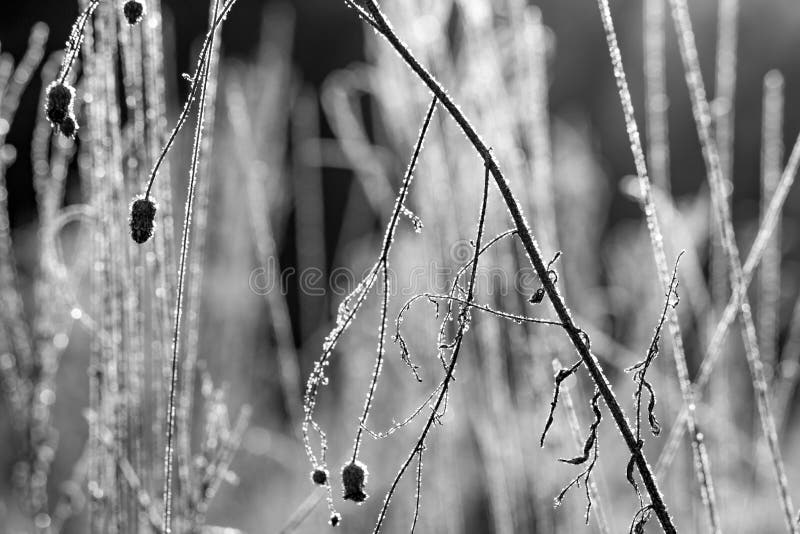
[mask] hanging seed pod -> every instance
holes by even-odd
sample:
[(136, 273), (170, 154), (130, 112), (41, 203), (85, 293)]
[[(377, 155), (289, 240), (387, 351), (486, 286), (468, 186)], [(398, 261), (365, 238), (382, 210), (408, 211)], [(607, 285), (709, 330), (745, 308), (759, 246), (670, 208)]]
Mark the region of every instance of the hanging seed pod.
[(346, 500), (351, 500), (357, 503), (360, 503), (366, 500), (368, 496), (364, 491), (368, 473), (365, 465), (358, 461), (356, 461), (345, 465), (342, 469), (342, 477), (344, 493), (343, 498)]
[(341, 520), (341, 515), (338, 513), (333, 513), (330, 518), (329, 523), (332, 527), (334, 527), (338, 526)]
[(324, 469), (320, 468), (316, 468), (311, 474), (311, 478), (314, 483), (318, 485), (325, 485), (328, 480), (328, 471)]
[(143, 198), (138, 198), (131, 204), (130, 219), (129, 221), (130, 225), (131, 235), (134, 241), (139, 244), (145, 243), (152, 236), (154, 227), (154, 220), (156, 212), (156, 205), (151, 199)]

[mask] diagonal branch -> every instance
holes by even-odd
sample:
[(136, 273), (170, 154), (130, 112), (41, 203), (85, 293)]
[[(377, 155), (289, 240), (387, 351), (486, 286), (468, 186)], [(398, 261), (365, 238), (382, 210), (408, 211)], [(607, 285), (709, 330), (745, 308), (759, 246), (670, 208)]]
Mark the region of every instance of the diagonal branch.
[(564, 301), (555, 285), (548, 275), (541, 253), (522, 212), (518, 201), (488, 147), (478, 134), (470, 122), (441, 85), (421, 64), (393, 30), (380, 8), (374, 0), (365, 0), (366, 6), (376, 24), (376, 28), (420, 79), (435, 95), (460, 127), (482, 159), (492, 175), (510, 214), (531, 264), (536, 271), (557, 314), (609, 409), (632, 455), (653, 505), (653, 509), (665, 532), (672, 534), (676, 530), (650, 466), (638, 446), (630, 424), (617, 399), (598, 361), (590, 351), (585, 333), (576, 326)]

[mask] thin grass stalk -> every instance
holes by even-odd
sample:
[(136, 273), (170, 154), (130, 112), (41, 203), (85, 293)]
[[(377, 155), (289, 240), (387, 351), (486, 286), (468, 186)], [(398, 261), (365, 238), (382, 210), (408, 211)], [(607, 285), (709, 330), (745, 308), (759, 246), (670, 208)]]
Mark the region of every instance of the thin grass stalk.
[[(762, 258), (770, 237), (776, 228), (779, 221), (783, 206), (800, 167), (800, 136), (798, 136), (794, 144), (788, 161), (783, 171), (780, 181), (770, 202), (749, 253), (742, 272), (742, 285), (733, 292), (708, 344), (704, 358), (694, 383), (694, 389), (699, 392), (706, 385), (717, 362), (723, 351), (723, 344), (729, 328), (735, 319), (742, 302), (743, 297)], [(685, 429), (684, 425), (687, 408), (684, 404), (672, 428), (666, 444), (659, 458), (657, 472), (662, 475), (672, 462)], [(800, 341), (800, 327), (798, 327), (798, 338)]]
[[(177, 391), (178, 387), (178, 373), (182, 319), (189, 250), (189, 241), (192, 225), (192, 218), (197, 182), (197, 177), (205, 120), (206, 102), (210, 62), (207, 56), (198, 70), (200, 90), (197, 121), (193, 146), (184, 217), (178, 277), (174, 324), (172, 341), (171, 372), (167, 405), (166, 430), (166, 443), (164, 457), (164, 531), (168, 534), (172, 532), (172, 507), (173, 495), (172, 480)], [(216, 32), (213, 24), (208, 37), (208, 49), (213, 50)], [(219, 14), (219, 0), (215, 0), (214, 14)]]
[[(144, 408), (145, 390), (145, 357), (147, 310), (145, 254), (130, 240), (122, 239), (121, 243), (127, 244), (128, 274), (125, 279), (126, 357), (123, 363), (128, 380), (127, 429), (130, 437), (123, 450), (124, 458), (135, 473), (145, 473), (151, 464), (142, 460), (148, 457), (144, 451), (144, 438), (147, 412)], [(144, 77), (142, 25), (130, 26), (125, 19), (122, 10), (116, 9), (116, 22), (121, 60), (123, 97), (121, 101), (128, 119), (122, 127), (121, 138), (124, 145), (123, 170), (124, 177), (123, 198), (130, 198), (138, 187), (139, 177), (147, 169), (145, 87), (146, 82)], [(135, 531), (148, 522), (147, 512), (138, 505), (135, 496), (141, 490), (130, 484), (130, 477), (124, 477), (130, 494), (126, 500), (129, 518), (128, 528)], [(142, 482), (137, 475), (136, 481), (140, 487)], [(118, 465), (119, 469), (125, 474), (123, 467)]]
[[(193, 454), (192, 449), (192, 419), (194, 408), (196, 368), (199, 356), (201, 324), (200, 320), (207, 238), (207, 226), (211, 180), (200, 180), (197, 186), (193, 219), (194, 223), (191, 229), (193, 249), (189, 262), (187, 278), (185, 341), (186, 347), (180, 380), (178, 407), (176, 422), (179, 495), (177, 509), (186, 524), (196, 528), (197, 483), (192, 477)], [(215, 127), (215, 104), (217, 97), (217, 82), (220, 47), (210, 46), (208, 52), (208, 66), (206, 70), (206, 113), (203, 138), (200, 146), (198, 175), (210, 177), (212, 170), (212, 156)], [(210, 3), (208, 21), (210, 28), (215, 21), (217, 5)], [(215, 35), (219, 39), (219, 27)]]
[(734, 150), (734, 119), (737, 72), (738, 20), (739, 0), (720, 0), (718, 11), (717, 45), (716, 52), (716, 76), (714, 106), (714, 133), (719, 153), (720, 166), (723, 177), (727, 182), (728, 194), (732, 189), (734, 163), (733, 158)]
[[(618, 44), (608, 0), (599, 0), (598, 4), (600, 9), (618, 90), (625, 117), (626, 127), (639, 181), (648, 230), (660, 281), (665, 294), (671, 294), (672, 275), (669, 269), (664, 248), (664, 242), (648, 175), (647, 167), (635, 117), (633, 105)], [(704, 444), (699, 435), (692, 410), (687, 412), (687, 426), (690, 433), (692, 450), (695, 464), (695, 475), (701, 491), (701, 496), (712, 533), (720, 532), (720, 524), (711, 472), (704, 449)], [(678, 316), (674, 306), (668, 309), (668, 323), (673, 349), (673, 354), (682, 398), (688, 406), (694, 406), (694, 395), (691, 386)]]
[[(170, 180), (161, 180), (155, 184), (155, 194), (159, 202), (159, 209), (156, 215), (159, 229), (153, 237), (153, 254), (146, 254), (145, 259), (148, 276), (144, 290), (149, 297), (149, 344), (146, 348), (146, 375), (152, 394), (147, 404), (150, 415), (150, 436), (146, 448), (147, 456), (151, 458), (158, 456), (164, 448), (167, 383), (169, 376), (169, 361), (162, 356), (169, 350), (170, 335), (171, 305), (175, 296), (177, 261), (172, 199), (172, 185)], [(146, 109), (145, 136), (148, 166), (153, 165), (158, 158), (165, 140), (167, 129), (165, 100), (164, 51), (162, 20), (159, 2), (148, 7), (147, 23), (142, 25), (143, 37), (143, 66), (146, 96), (145, 101)], [(152, 467), (139, 475), (153, 495), (161, 485), (159, 470)], [(159, 169), (167, 176), (171, 176), (169, 161), (164, 161)]]
[(379, 31), (407, 64), (440, 101), (462, 130), (481, 157), (492, 175), (504, 200), (530, 261), (541, 281), (550, 300), (572, 343), (576, 348), (609, 409), (632, 455), (643, 480), (646, 489), (651, 498), (655, 514), (667, 534), (677, 532), (651, 469), (635, 440), (630, 424), (615, 395), (599, 363), (590, 351), (582, 331), (574, 323), (570, 313), (548, 273), (537, 244), (533, 237), (517, 200), (490, 150), (458, 107), (439, 83), (421, 64), (395, 33), (391, 26), (374, 0), (365, 0), (371, 16)]
[[(108, 461), (109, 455), (102, 438), (101, 429), (107, 426), (108, 416), (106, 408), (108, 395), (107, 388), (108, 379), (104, 355), (111, 351), (111, 343), (105, 335), (90, 339), (89, 392), (89, 419), (87, 491), (88, 495), (88, 515), (89, 531), (93, 534), (103, 533), (107, 519), (104, 512), (104, 494), (113, 475)], [(84, 148), (79, 156), (79, 166), (91, 205), (96, 211), (98, 218), (102, 216), (102, 208), (106, 199), (102, 177), (98, 177), (99, 170), (104, 168), (105, 160), (102, 148), (103, 130), (102, 123), (105, 110), (99, 103), (101, 91), (99, 58), (88, 53), (84, 68), (84, 89), (89, 94), (98, 96), (85, 108), (86, 126), (82, 139)], [(89, 284), (90, 296), (89, 309), (92, 316), (97, 317), (97, 330), (106, 333), (106, 316), (103, 311), (107, 285), (106, 234), (100, 229), (91, 235), (93, 240), (91, 251), (93, 268)], [(95, 41), (90, 27), (83, 44), (88, 52), (92, 49)]]
[[(139, 480), (142, 489), (137, 489), (129, 483), (132, 492), (137, 495), (142, 491), (152, 491), (153, 462), (149, 460), (154, 456), (150, 443), (148, 425), (158, 418), (158, 410), (151, 411), (149, 403), (153, 389), (152, 381), (148, 379), (148, 371), (152, 361), (151, 345), (154, 339), (154, 333), (150, 326), (154, 312), (151, 282), (153, 278), (148, 263), (148, 254), (130, 240), (124, 239), (128, 246), (133, 284), (129, 283), (130, 312), (133, 321), (128, 331), (132, 341), (132, 354), (128, 355), (133, 419), (131, 423), (132, 443), (128, 458)], [(157, 129), (162, 121), (153, 119), (154, 100), (161, 100), (164, 95), (158, 95), (155, 86), (158, 82), (152, 80), (148, 61), (151, 53), (150, 48), (157, 45), (148, 39), (148, 30), (158, 22), (160, 6), (156, 5), (148, 8), (146, 23), (130, 26), (125, 19), (123, 10), (117, 9), (119, 36), (124, 67), (123, 76), (128, 122), (123, 133), (126, 144), (132, 145), (133, 149), (126, 155), (126, 165), (125, 198), (131, 198), (138, 189), (141, 178), (147, 171), (153, 160), (150, 154), (148, 137), (151, 129)], [(143, 525), (153, 521), (150, 513), (138, 506), (139, 520)], [(170, 213), (172, 208), (162, 205), (159, 211)], [(166, 213), (158, 213), (159, 222)], [(137, 509), (135, 503), (131, 503), (133, 513)]]
[[(722, 241), (729, 264), (732, 291), (738, 291), (743, 285), (743, 273), (732, 225), (728, 203), (726, 199), (725, 186), (716, 143), (711, 134), (710, 123), (710, 111), (703, 82), (686, 0), (670, 0), (673, 16), (695, 120), (710, 184), (716, 219), (721, 231)], [(743, 292), (741, 305), (739, 309), (743, 325), (742, 335), (755, 393), (759, 414), (775, 473), (779, 498), (789, 532), (795, 533), (799, 530), (794, 520), (795, 512), (789, 492), (787, 479), (777, 437), (775, 422), (771, 411), (769, 398), (748, 298)]]
[[(783, 139), (783, 76), (774, 69), (765, 75), (763, 85), (761, 176), (761, 218), (762, 222), (779, 182), (784, 154)], [(759, 298), (758, 331), (761, 351), (765, 365), (771, 370), (770, 376), (774, 376), (778, 359), (779, 316), (781, 289), (781, 235), (779, 222), (765, 250), (759, 273)]]
[[(726, 200), (730, 206), (734, 185), (734, 140), (736, 76), (739, 0), (719, 0), (718, 14), (715, 75), (715, 92), (712, 110), (714, 133), (718, 148), (723, 180), (725, 184)], [(718, 225), (713, 214), (709, 213), (710, 236), (709, 243), (709, 267), (710, 285), (713, 308), (712, 321), (717, 319), (723, 309), (723, 303), (728, 300), (730, 293), (725, 254)], [(734, 366), (728, 365), (718, 370), (720, 379), (713, 384), (711, 407), (716, 415), (714, 432), (720, 436), (725, 435), (727, 422), (735, 419), (733, 404), (729, 400), (732, 393), (731, 383), (735, 378)], [(720, 460), (720, 473), (727, 478), (733, 471), (732, 459), (735, 452), (731, 443), (725, 439), (719, 439), (716, 453)]]
[(178, 134), (187, 120), (198, 93), (201, 89), (204, 67), (208, 61), (208, 56), (212, 43), (212, 37), (225, 19), (236, 0), (226, 0), (217, 12), (217, 16), (209, 27), (198, 58), (194, 75), (190, 78), (191, 84), (188, 96), (176, 123), (161, 150), (150, 172), (144, 197), (148, 199), (161, 166), (174, 143)]
[[(730, 203), (733, 186), (733, 168), (734, 119), (738, 31), (737, 29), (739, 0), (720, 0), (718, 10), (717, 44), (716, 51), (715, 94), (713, 105), (714, 134), (718, 147), (721, 171), (725, 187), (726, 201)], [(728, 299), (730, 290), (725, 257), (718, 224), (711, 215), (711, 224), (714, 231), (710, 247), (711, 293), (717, 312), (721, 309), (722, 303)], [(723, 397), (722, 403), (726, 394), (724, 387), (720, 393)]]
[[(122, 514), (119, 497), (122, 485), (114, 456), (103, 444), (100, 435), (100, 428), (118, 428), (120, 409), (119, 366), (122, 335), (118, 267), (115, 263), (118, 245), (115, 241), (114, 225), (104, 224), (98, 232), (96, 272), (98, 276), (97, 283), (98, 306), (92, 312), (105, 336), (100, 346), (99, 365), (95, 372), (99, 373), (99, 415), (95, 423), (98, 440), (94, 445), (100, 467), (99, 477), (94, 486), (90, 485), (97, 513), (94, 518), (96, 531), (114, 534), (119, 530), (119, 521)], [(92, 95), (92, 104), (87, 107), (88, 129), (93, 130), (91, 142), (87, 145), (92, 152), (91, 171), (86, 175), (91, 177), (90, 190), (96, 212), (101, 221), (117, 220), (116, 206), (119, 200), (115, 195), (119, 184), (119, 161), (112, 145), (113, 125), (118, 125), (112, 116), (117, 100), (115, 70), (110, 64), (114, 55), (116, 36), (107, 25), (108, 9), (102, 9), (92, 24), (86, 25), (84, 31), (86, 91)]]
[(442, 384), (435, 402), (431, 407), (431, 412), (409, 456), (402, 465), (388, 491), (386, 495), (372, 534), (378, 534), (386, 517), (391, 499), (401, 478), (419, 451), (424, 449), (427, 436), (433, 424), (439, 417), (441, 407), (448, 395), (448, 387), (452, 379), (465, 333), (470, 320), (470, 306), (474, 297), (476, 277), (487, 208), (490, 170), (487, 165), (485, 175), (482, 202), (476, 236), (474, 243), (474, 253), (471, 272), (466, 293), (466, 299), (460, 310), (458, 320), (458, 327), (455, 337), (455, 342)]
[(385, 234), (380, 256), (378, 262), (378, 268), (382, 281), (382, 296), (376, 360), (359, 425), (353, 447), (352, 462), (357, 462), (359, 448), (373, 398), (382, 366), (385, 349), (385, 336), (386, 332), (390, 285), (389, 280), (389, 254), (392, 247), (399, 218), (403, 211), (418, 158), (420, 154), (427, 131), (436, 108), (437, 100), (433, 98), (426, 114), (423, 125), (403, 182), (400, 193), (395, 202), (393, 213)]
[[(109, 461), (115, 471), (112, 502), (113, 526), (117, 532), (123, 532), (132, 521), (129, 515), (130, 491), (119, 466), (117, 451), (128, 452), (130, 436), (128, 423), (130, 419), (130, 378), (127, 367), (130, 335), (128, 318), (131, 312), (131, 307), (127, 297), (129, 293), (128, 286), (132, 278), (129, 269), (130, 263), (128, 242), (121, 231), (120, 225), (109, 224), (107, 228), (109, 257), (110, 295), (109, 299), (111, 338), (114, 346), (110, 356), (114, 381), (114, 395), (110, 397), (113, 412), (111, 424), (119, 448), (109, 453)], [(101, 101), (106, 108), (104, 130), (104, 142), (107, 160), (104, 171), (111, 202), (105, 207), (109, 221), (120, 219), (127, 206), (127, 195), (124, 182), (120, 108), (120, 88), (116, 73), (117, 60), (119, 52), (117, 11), (115, 5), (105, 4), (98, 7), (93, 23), (96, 42), (95, 53), (105, 59), (100, 72), (103, 86)]]
[(644, 17), (644, 59), (646, 126), (648, 166), (653, 183), (667, 194), (670, 190), (670, 164), (667, 114), (669, 102), (666, 90), (666, 62), (665, 43), (666, 39), (665, 24), (666, 17), (665, 0), (644, 0)]

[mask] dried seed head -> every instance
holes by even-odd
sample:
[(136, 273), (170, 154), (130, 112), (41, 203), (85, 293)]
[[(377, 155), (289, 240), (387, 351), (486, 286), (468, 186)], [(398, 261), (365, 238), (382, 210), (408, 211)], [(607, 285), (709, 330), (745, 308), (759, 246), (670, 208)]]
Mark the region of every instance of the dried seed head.
[(154, 220), (156, 212), (156, 205), (152, 200), (142, 197), (136, 199), (131, 205), (130, 218), (129, 222), (132, 237), (135, 242), (141, 244), (145, 242), (152, 236), (154, 227)]
[(341, 516), (339, 513), (335, 512), (331, 515), (329, 522), (329, 524), (333, 527), (334, 527), (338, 526), (341, 520)]
[(358, 461), (356, 461), (345, 465), (342, 469), (342, 477), (344, 492), (343, 498), (346, 500), (351, 500), (357, 503), (360, 503), (366, 500), (368, 496), (364, 491), (368, 473), (365, 465)]
[(79, 127), (75, 120), (72, 116), (66, 116), (59, 126), (59, 129), (62, 134), (63, 135), (68, 138), (74, 139)]
[(45, 108), (46, 116), (53, 126), (60, 126), (66, 118), (72, 116), (72, 112), (73, 100), (75, 92), (74, 88), (70, 84), (54, 81), (48, 87), (46, 91), (46, 98), (47, 100)]
[(311, 478), (314, 483), (318, 485), (325, 485), (328, 480), (328, 471), (322, 468), (315, 468), (311, 475)]
[(123, 12), (125, 17), (130, 25), (134, 25), (140, 22), (145, 12), (145, 6), (142, 0), (128, 0), (123, 7)]

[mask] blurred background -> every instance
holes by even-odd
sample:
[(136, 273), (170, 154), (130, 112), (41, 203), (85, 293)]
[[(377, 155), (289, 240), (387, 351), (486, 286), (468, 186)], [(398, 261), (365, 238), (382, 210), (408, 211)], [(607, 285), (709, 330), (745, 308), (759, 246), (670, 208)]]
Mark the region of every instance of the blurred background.
[[(245, 404), (253, 410), (233, 463), (208, 507), (206, 524), (237, 529), (202, 532), (278, 532), (311, 505), (315, 508), (289, 533), (326, 530), (330, 512), (313, 484), (299, 432), (305, 383), (342, 299), (377, 259), (384, 230), (430, 96), (389, 47), (340, 1), (310, 0), (295, 3), (238, 0), (222, 28), (213, 122), (201, 167), (199, 211), (186, 349), (196, 363), (197, 382), (183, 388), (197, 397), (188, 449), (207, 457), (191, 468), (206, 469), (214, 435), (235, 436), (236, 415)], [(384, 3), (397, 31), (449, 89), (498, 156), (548, 260), (558, 251), (559, 285), (630, 414), (635, 383), (624, 370), (644, 357), (664, 302), (634, 181), (635, 170), (597, 4), (556, 1), (418, 0)], [(8, 247), (2, 251), (22, 303), (15, 318), (7, 305), (1, 351), (15, 357), (14, 324), (36, 334), (41, 316), (56, 316), (48, 342), (58, 350), (48, 420), (51, 451), (43, 490), (49, 505), (20, 506), (21, 455), (9, 400), (0, 406), (0, 470), (0, 532), (149, 532), (145, 519), (95, 523), (90, 510), (105, 498), (92, 493), (86, 467), (92, 404), (93, 339), (106, 330), (97, 314), (98, 289), (155, 315), (169, 330), (174, 287), (149, 283), (153, 258), (163, 249), (166, 270), (173, 273), (178, 241), (108, 249), (117, 294), (92, 278), (97, 247), (127, 234), (127, 203), (145, 184), (151, 153), (110, 192), (106, 226), (58, 218), (58, 210), (100, 202), (91, 153), (92, 96), (81, 100), (82, 129), (74, 143), (53, 137), (50, 172), (64, 174), (53, 217), (61, 276), (47, 283), (74, 287), (71, 299), (51, 304), (39, 287), (48, 254), (35, 142), (47, 64), (27, 84), (12, 123), (3, 123)], [(553, 389), (553, 361), (573, 362), (575, 353), (556, 330), (475, 313), (443, 423), (434, 427), (425, 454), (419, 532), (625, 532), (640, 505), (624, 474), (628, 459), (609, 416), (600, 425), (597, 500), (584, 526), (585, 490), (574, 487), (557, 509), (552, 501), (579, 470), (556, 460), (578, 454), (591, 419), (592, 386), (585, 374), (570, 380), (545, 448), (538, 447)], [(668, 7), (658, 0), (610, 2), (637, 118), (652, 166), (653, 116), (665, 120), (669, 158), (651, 168), (670, 263), (682, 249), (679, 313), (690, 374), (694, 378), (730, 290), (724, 265), (719, 269), (705, 168)], [(470, 258), (481, 193), (482, 164), (445, 111), (437, 111), (406, 205), (425, 225), (420, 233), (403, 217), (390, 260), (393, 272), (386, 362), (368, 427), (381, 432), (422, 404), (442, 373), (436, 354), (441, 312), (422, 299), (395, 325), (401, 306), (419, 292), (446, 293), (456, 268)], [(783, 106), (772, 142), (783, 168), (800, 126), (797, 104), (800, 9), (790, 0), (743, 1), (737, 10), (734, 78), (719, 75), (720, 10), (737, 2), (702, 0), (689, 5), (704, 78), (717, 122), (729, 121), (730, 143), (719, 140), (732, 190), (730, 205), (743, 260), (747, 256), (772, 188), (763, 182), (764, 79), (769, 71), (780, 71)], [(710, 384), (698, 397), (697, 418), (709, 452), (724, 532), (785, 532), (737, 321)], [(361, 459), (369, 466), (368, 499), (361, 507), (340, 499), (338, 468), (348, 459), (375, 358), (380, 300), (374, 291), (334, 353), (315, 417), (328, 433), (334, 500), (345, 532), (369, 532), (401, 460), (412, 450), (421, 417), (386, 439), (365, 438)], [(800, 501), (800, 462), (796, 382), (800, 357), (800, 192), (790, 191), (765, 272), (754, 279), (750, 291), (791, 493)], [(172, 127), (188, 92), (182, 73), (192, 72), (208, 23), (208, 2), (170, 1), (151, 11), (160, 15), (164, 99), (162, 133)], [(487, 276), (479, 277), (478, 300), (511, 313), (549, 316), (549, 305), (526, 302), (538, 286), (513, 238), (502, 240), (485, 255)], [(0, 25), (1, 51), (18, 64), (37, 21), (49, 27), (44, 58), (62, 49), (79, 10), (77, 2), (45, 0), (4, 4)], [(687, 439), (660, 481), (682, 532), (709, 530)], [(669, 336), (665, 334), (651, 381), (658, 395), (657, 414), (666, 431), (646, 440), (645, 451), (655, 465), (682, 403)], [(160, 176), (167, 196), (160, 228), (179, 237), (191, 149), (190, 121)], [(143, 486), (157, 502), (163, 450), (154, 436), (131, 445), (115, 431), (110, 439), (136, 452), (135, 469), (147, 469)], [(664, 32), (663, 97), (647, 109), (646, 45), (658, 28)], [(398, 486), (384, 532), (408, 531), (414, 511), (414, 472)], [(159, 434), (148, 410), (161, 406), (164, 389), (124, 409), (142, 435)], [(119, 330), (120, 361), (140, 343), (142, 369), (168, 356), (161, 345), (124, 341), (128, 325)], [(489, 198), (487, 237), (511, 228), (505, 207), (494, 189)], [(122, 110), (119, 162), (136, 150), (133, 113)], [(423, 379), (419, 384), (401, 359), (395, 329), (401, 328)], [(645, 5), (666, 9), (662, 27), (645, 25)], [(117, 503), (129, 497), (129, 516), (136, 516), (137, 489), (116, 489)], [(150, 376), (137, 394), (144, 398), (164, 384)], [(131, 483), (120, 473), (108, 479), (111, 488)], [(152, 303), (167, 295), (168, 317)], [(76, 82), (79, 94), (92, 95), (91, 88)]]

